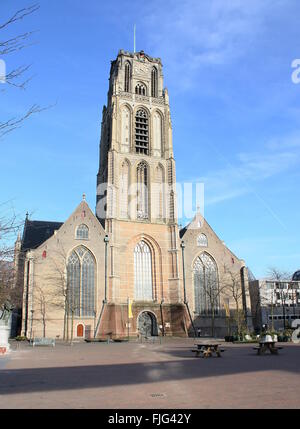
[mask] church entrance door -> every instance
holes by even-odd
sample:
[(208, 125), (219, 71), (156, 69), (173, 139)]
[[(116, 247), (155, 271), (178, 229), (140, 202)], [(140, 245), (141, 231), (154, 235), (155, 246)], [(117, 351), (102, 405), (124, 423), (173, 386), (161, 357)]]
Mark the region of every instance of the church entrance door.
[(145, 311), (139, 315), (138, 320), (138, 329), (141, 335), (149, 337), (150, 336), (156, 336), (158, 335), (157, 326), (157, 321), (155, 315), (149, 312)]
[(82, 324), (78, 324), (80, 325), (77, 325), (77, 337), (83, 337), (83, 333), (84, 329)]

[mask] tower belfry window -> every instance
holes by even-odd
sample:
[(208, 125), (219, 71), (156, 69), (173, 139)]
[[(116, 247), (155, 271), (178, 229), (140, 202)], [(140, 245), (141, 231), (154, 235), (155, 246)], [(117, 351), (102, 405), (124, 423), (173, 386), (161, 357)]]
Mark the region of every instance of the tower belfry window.
[(135, 141), (136, 153), (144, 154), (148, 155), (149, 153), (149, 135), (148, 116), (145, 110), (141, 109), (139, 109), (136, 114), (135, 121)]
[(138, 83), (135, 88), (135, 93), (139, 95), (145, 95), (143, 96), (147, 95), (146, 86), (144, 84), (140, 83)]

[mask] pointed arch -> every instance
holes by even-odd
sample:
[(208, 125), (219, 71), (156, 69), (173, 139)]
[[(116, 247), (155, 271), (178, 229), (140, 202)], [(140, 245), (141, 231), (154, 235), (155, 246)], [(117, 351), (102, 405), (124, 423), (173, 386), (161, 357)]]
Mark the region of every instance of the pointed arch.
[(142, 154), (149, 155), (149, 118), (148, 114), (146, 110), (142, 108), (140, 108), (136, 111), (135, 118), (135, 145), (136, 153)]
[(197, 246), (200, 247), (207, 247), (208, 245), (208, 241), (207, 236), (203, 233), (202, 233), (198, 235), (197, 240)]
[(80, 224), (76, 229), (76, 238), (79, 239), (84, 240), (88, 240), (89, 238), (89, 229), (87, 225), (85, 224)]
[(152, 253), (150, 248), (147, 243), (143, 239), (134, 247), (134, 294), (135, 300), (140, 301), (153, 301), (153, 289), (152, 266)]
[(146, 96), (147, 94), (147, 86), (142, 82), (138, 82), (136, 85), (135, 89), (135, 93), (138, 95), (141, 95)]
[(219, 313), (220, 306), (219, 285), (219, 281), (217, 265), (213, 257), (206, 252), (204, 252), (198, 256), (194, 262), (193, 266), (194, 284), (195, 312), (201, 315), (211, 315), (213, 312), (215, 315)]
[(84, 246), (79, 246), (73, 250), (67, 261), (67, 299), (68, 305), (67, 311), (70, 317), (72, 315), (79, 317), (94, 317), (95, 301), (95, 286), (96, 264), (94, 256), (89, 249)]

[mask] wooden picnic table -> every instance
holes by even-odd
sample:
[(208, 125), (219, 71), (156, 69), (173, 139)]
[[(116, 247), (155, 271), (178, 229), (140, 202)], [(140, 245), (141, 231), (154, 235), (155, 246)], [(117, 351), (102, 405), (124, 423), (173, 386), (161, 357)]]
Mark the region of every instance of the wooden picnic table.
[(265, 353), (266, 351), (270, 351), (271, 354), (278, 354), (278, 350), (282, 349), (282, 347), (277, 347), (275, 344), (277, 343), (274, 341), (271, 341), (267, 342), (259, 342), (259, 346), (258, 347), (254, 347), (255, 350), (257, 350), (257, 354), (260, 355), (266, 354)]
[(212, 357), (214, 353), (217, 357), (221, 357), (221, 352), (225, 351), (223, 350), (218, 347), (222, 344), (210, 343), (197, 343), (194, 345), (198, 348), (191, 350), (196, 353), (194, 354), (196, 355), (194, 356), (199, 357), (201, 354), (203, 358)]

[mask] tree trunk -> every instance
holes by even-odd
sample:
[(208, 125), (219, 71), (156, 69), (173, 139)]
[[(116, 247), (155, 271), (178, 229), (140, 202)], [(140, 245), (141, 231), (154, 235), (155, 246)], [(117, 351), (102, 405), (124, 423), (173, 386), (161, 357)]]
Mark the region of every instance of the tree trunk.
[(73, 332), (74, 318), (74, 312), (72, 309), (72, 313), (71, 328), (71, 345), (73, 341)]

